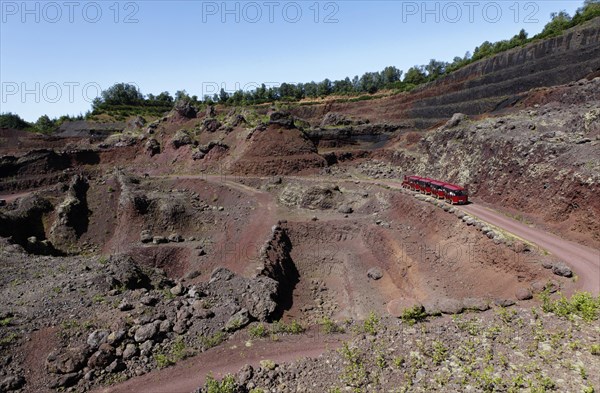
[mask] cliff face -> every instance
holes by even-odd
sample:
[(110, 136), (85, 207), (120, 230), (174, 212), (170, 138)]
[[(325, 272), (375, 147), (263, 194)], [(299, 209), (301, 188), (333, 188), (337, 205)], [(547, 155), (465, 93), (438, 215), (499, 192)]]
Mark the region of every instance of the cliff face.
[(554, 86), (600, 75), (600, 17), (569, 30), (561, 36), (531, 43), (521, 48), (515, 48), (492, 57), (475, 62), (443, 78), (418, 88), (410, 93), (375, 100), (346, 103), (330, 103), (303, 106), (293, 109), (296, 115), (317, 124), (323, 116), (329, 112), (335, 112), (367, 119), (373, 122), (393, 122), (404, 128), (413, 128), (424, 129), (445, 121), (456, 112), (476, 115), (499, 110), (512, 105), (520, 100), (522, 94), (533, 88)]
[(577, 240), (589, 236), (596, 247), (600, 242), (600, 203), (597, 194), (600, 183), (600, 78), (531, 92), (525, 100), (522, 109), (510, 111), (502, 115), (477, 120), (456, 116), (445, 125), (425, 133), (417, 143), (409, 143), (407, 136), (400, 136), (394, 145), (375, 153), (395, 165), (403, 172), (443, 179), (468, 186), (471, 194), (486, 202), (539, 217), (544, 222), (554, 224)]

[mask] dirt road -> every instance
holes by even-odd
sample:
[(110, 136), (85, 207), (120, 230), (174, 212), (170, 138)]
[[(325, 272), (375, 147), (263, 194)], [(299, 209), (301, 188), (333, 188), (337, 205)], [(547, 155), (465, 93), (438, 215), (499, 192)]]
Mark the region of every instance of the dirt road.
[(530, 227), (520, 222), (507, 217), (501, 213), (477, 204), (471, 204), (465, 206), (459, 207), (464, 211), (481, 219), (531, 242), (546, 250), (558, 258), (566, 262), (576, 274), (578, 278), (578, 284), (582, 289), (596, 294), (600, 294), (600, 250), (596, 250), (564, 239), (539, 229)]
[[(530, 242), (549, 252), (566, 263), (575, 273), (578, 279), (577, 283), (580, 289), (591, 292), (596, 295), (600, 294), (600, 250), (595, 249), (569, 241), (540, 229), (528, 226), (520, 222), (510, 218), (494, 210), (475, 203), (464, 206), (458, 206), (461, 210)], [(399, 182), (387, 181), (376, 181), (376, 183), (383, 184), (395, 188), (402, 188)]]
[(252, 346), (246, 346), (246, 339), (241, 335), (228, 341), (197, 356), (178, 363), (174, 366), (131, 379), (121, 384), (97, 390), (93, 393), (188, 393), (203, 385), (207, 375), (211, 374), (218, 379), (229, 373), (236, 373), (243, 366), (247, 364), (258, 367), (261, 360), (269, 359), (277, 363), (287, 362), (306, 357), (316, 357), (329, 349), (338, 348), (343, 339), (347, 339), (347, 335), (322, 335), (316, 327), (300, 335), (288, 336), (281, 336), (279, 342), (268, 338), (252, 341)]

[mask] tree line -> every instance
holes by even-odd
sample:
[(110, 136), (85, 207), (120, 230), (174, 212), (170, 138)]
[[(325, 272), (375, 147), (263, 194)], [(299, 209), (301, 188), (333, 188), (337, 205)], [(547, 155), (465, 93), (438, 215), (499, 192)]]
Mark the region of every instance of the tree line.
[[(101, 96), (93, 101), (91, 110), (85, 116), (116, 113), (123, 117), (133, 114), (159, 116), (173, 108), (176, 101), (184, 99), (190, 101), (193, 105), (202, 106), (217, 103), (225, 105), (253, 105), (278, 101), (296, 102), (305, 99), (323, 98), (329, 96), (353, 96), (365, 94), (374, 94), (383, 90), (391, 90), (395, 92), (409, 91), (422, 84), (433, 81), (474, 62), (531, 42), (559, 35), (565, 30), (600, 16), (600, 0), (585, 0), (583, 6), (579, 8), (573, 16), (564, 11), (552, 13), (551, 18), (540, 33), (530, 38), (524, 29), (510, 39), (494, 42), (485, 41), (474, 49), (473, 53), (467, 52), (463, 57), (457, 56), (450, 62), (431, 59), (428, 64), (412, 66), (405, 72), (393, 66), (389, 66), (380, 71), (367, 72), (362, 75), (333, 81), (327, 78), (320, 82), (296, 83), (283, 83), (278, 86), (261, 86), (253, 90), (239, 90), (231, 93), (223, 89), (217, 94), (200, 98), (195, 95), (190, 96), (185, 90), (178, 90), (173, 97), (167, 90), (157, 95), (143, 95), (136, 86), (124, 83), (119, 83), (102, 92)], [(0, 128), (32, 129), (41, 132), (50, 132), (65, 121), (83, 119), (83, 115), (73, 118), (63, 116), (57, 119), (51, 119), (44, 114), (34, 123), (25, 122), (17, 114), (0, 114)]]

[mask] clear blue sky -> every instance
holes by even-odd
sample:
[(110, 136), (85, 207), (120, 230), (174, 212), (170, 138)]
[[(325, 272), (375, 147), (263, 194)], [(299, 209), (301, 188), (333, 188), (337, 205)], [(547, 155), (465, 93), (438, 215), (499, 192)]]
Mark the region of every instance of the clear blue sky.
[(414, 65), (427, 63), (431, 58), (448, 61), (469, 51), (486, 40), (495, 41), (512, 37), (522, 28), (532, 35), (540, 31), (552, 12), (564, 10), (572, 14), (584, 1), (437, 1), (276, 1), (236, 2), (208, 1), (86, 1), (26, 2), (0, 0), (0, 80), (2, 84), (0, 111), (17, 113), (29, 121), (34, 121), (43, 113), (55, 118), (63, 114), (79, 114), (88, 110), (98, 88), (105, 89), (118, 82), (135, 83), (144, 94), (185, 89), (189, 94), (201, 96), (222, 85), (227, 91), (263, 83), (304, 82), (351, 77), (393, 65), (404, 70)]

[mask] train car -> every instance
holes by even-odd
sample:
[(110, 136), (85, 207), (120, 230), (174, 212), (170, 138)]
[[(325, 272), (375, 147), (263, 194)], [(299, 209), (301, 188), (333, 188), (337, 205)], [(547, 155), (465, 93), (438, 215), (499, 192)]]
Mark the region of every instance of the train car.
[(452, 204), (468, 204), (468, 191), (463, 187), (450, 183), (448, 183), (429, 178), (417, 176), (405, 176), (401, 186), (405, 188), (440, 199)]
[(444, 187), (446, 183), (439, 181), (435, 180), (431, 182), (431, 195), (438, 199), (446, 200), (446, 190)]
[(432, 191), (432, 182), (436, 180), (434, 180), (429, 178), (422, 178), (419, 180), (420, 190), (421, 194), (431, 195)]
[(446, 201), (452, 204), (468, 204), (468, 193), (466, 189), (457, 185), (446, 183), (444, 187), (446, 191), (446, 198), (445, 196)]
[(420, 186), (419, 182), (422, 178), (418, 176), (405, 176), (402, 184), (404, 188), (406, 188), (410, 189), (414, 191), (420, 191)]

